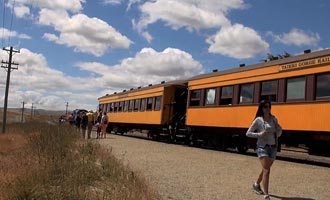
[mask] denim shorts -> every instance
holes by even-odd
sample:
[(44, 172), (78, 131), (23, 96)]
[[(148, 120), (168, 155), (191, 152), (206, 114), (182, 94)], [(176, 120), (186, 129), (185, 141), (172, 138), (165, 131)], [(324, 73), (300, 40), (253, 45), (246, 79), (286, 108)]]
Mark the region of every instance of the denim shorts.
[(262, 147), (258, 147), (256, 151), (258, 158), (261, 158), (266, 156), (273, 160), (275, 160), (277, 152), (277, 148), (275, 147), (271, 147), (267, 145), (268, 146)]

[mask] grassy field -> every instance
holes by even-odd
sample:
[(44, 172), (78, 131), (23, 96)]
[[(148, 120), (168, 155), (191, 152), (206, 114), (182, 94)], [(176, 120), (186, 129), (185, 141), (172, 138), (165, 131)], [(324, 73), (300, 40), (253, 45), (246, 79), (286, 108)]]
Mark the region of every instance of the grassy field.
[(52, 199), (85, 200), (83, 199), (104, 200), (123, 200), (121, 199), (134, 200), (139, 199), (150, 200), (157, 199), (156, 194), (143, 178), (143, 177), (131, 171), (112, 155), (111, 151), (107, 151), (103, 149), (96, 143), (80, 139), (78, 134), (73, 127), (66, 125), (53, 125), (45, 123), (34, 122), (7, 124), (7, 134), (0, 134), (0, 200), (13, 200)]

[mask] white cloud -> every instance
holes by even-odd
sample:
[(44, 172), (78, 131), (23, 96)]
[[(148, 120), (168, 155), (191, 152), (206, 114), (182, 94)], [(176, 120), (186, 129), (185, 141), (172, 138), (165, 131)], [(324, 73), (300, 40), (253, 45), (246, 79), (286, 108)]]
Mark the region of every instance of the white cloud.
[(0, 38), (8, 39), (6, 38), (12, 37), (12, 38), (14, 37), (22, 39), (30, 39), (32, 38), (28, 35), (24, 34), (20, 34), (15, 31), (9, 31), (8, 29), (4, 28), (0, 28), (0, 34), (1, 32)]
[(14, 7), (30, 6), (38, 8), (46, 8), (54, 10), (65, 10), (71, 12), (76, 13), (82, 10), (82, 3), (85, 3), (85, 0), (40, 0), (36, 1), (26, 0), (9, 0), (8, 3), (8, 4), (11, 8), (14, 4), (16, 6)]
[(16, 16), (16, 17), (21, 18), (22, 18), (26, 17), (30, 15), (30, 8), (26, 6), (15, 6), (14, 8), (14, 12)]
[(285, 33), (277, 35), (271, 32), (268, 32), (267, 34), (273, 37), (276, 42), (282, 43), (288, 45), (302, 46), (306, 45), (306, 46), (310, 45), (312, 46), (316, 46), (320, 40), (320, 37), (318, 33), (315, 33), (311, 32), (307, 33), (304, 31), (299, 29), (293, 28), (289, 33)]
[[(85, 3), (85, 0), (46, 0), (40, 1), (20, 0), (16, 0), (15, 5), (15, 13), (17, 17), (25, 17), (32, 14), (30, 10), (33, 8), (40, 9), (37, 21), (42, 25), (51, 26), (60, 34), (52, 33), (44, 33), (43, 38), (61, 45), (65, 45), (74, 49), (75, 52), (80, 52), (94, 55), (95, 56), (102, 56), (107, 52), (109, 48), (128, 48), (133, 42), (125, 36), (120, 33), (114, 28), (106, 22), (97, 18), (92, 18), (80, 13), (82, 9), (82, 3)], [(14, 5), (14, 0), (10, 0), (8, 4), (10, 8)], [(111, 0), (112, 3), (121, 1)], [(73, 12), (73, 15), (69, 14)]]
[(239, 59), (250, 58), (254, 56), (259, 53), (263, 53), (268, 51), (269, 44), (263, 40), (259, 34), (254, 30), (248, 27), (244, 27), (244, 26), (240, 24), (236, 24), (231, 26), (222, 27), (218, 33), (213, 36), (208, 38), (206, 42), (210, 44), (208, 51), (211, 53), (216, 53), (228, 56)]
[[(20, 54), (15, 54), (13, 61), (19, 64), (19, 69), (12, 72), (11, 77), (9, 100), (9, 107), (20, 107), (22, 101), (28, 102), (29, 106), (33, 102), (37, 108), (56, 110), (64, 110), (66, 102), (69, 102), (69, 109), (81, 108), (94, 109), (98, 104), (97, 99), (107, 93), (117, 92), (126, 89), (158, 83), (164, 80), (166, 81), (190, 78), (190, 77), (204, 72), (200, 63), (192, 58), (190, 54), (178, 49), (168, 48), (161, 52), (158, 52), (150, 48), (143, 49), (134, 56), (123, 60), (118, 65), (110, 66), (98, 62), (82, 63), (77, 63), (76, 67), (90, 74), (83, 78), (70, 76), (49, 66), (45, 57), (41, 54), (36, 53), (24, 48), (20, 50)], [(6, 73), (0, 73), (0, 92), (4, 94)], [(2, 51), (0, 59), (7, 60), (8, 55)], [(3, 105), (3, 98), (0, 98), (0, 104)]]
[(104, 0), (104, 4), (117, 5), (122, 3), (122, 0)]
[[(94, 108), (97, 103), (97, 97), (101, 95), (96, 91), (94, 85), (92, 85), (86, 80), (93, 77), (82, 78), (69, 76), (60, 71), (51, 68), (48, 64), (45, 57), (41, 54), (35, 53), (23, 48), (20, 53), (13, 56), (13, 61), (19, 63), (18, 70), (13, 70), (11, 74), (9, 100), (9, 107), (19, 107), (22, 100), (31, 104), (33, 102), (39, 108), (55, 110), (62, 109), (64, 108), (64, 102), (69, 101), (72, 106), (80, 107), (80, 105), (89, 105), (88, 109)], [(4, 93), (6, 73), (0, 73), (0, 92)], [(2, 51), (1, 55), (1, 59), (8, 60), (8, 55)], [(3, 105), (3, 99), (2, 97), (0, 104)], [(89, 97), (90, 94), (94, 97)]]
[(133, 4), (136, 4), (141, 2), (143, 0), (129, 0), (128, 3), (127, 10), (129, 10)]
[(57, 37), (55, 34), (47, 33), (44, 34), (43, 38), (69, 47), (73, 47), (76, 52), (80, 52), (87, 53), (97, 56), (102, 56), (110, 48), (127, 48), (133, 43), (127, 37), (121, 34), (106, 22), (97, 18), (90, 18), (83, 14), (77, 14), (70, 17), (66, 12), (62, 10), (55, 11), (47, 9), (42, 9), (40, 12), (39, 23), (43, 25), (53, 26), (55, 30), (61, 32)]
[(124, 59), (120, 64), (113, 66), (107, 66), (103, 64), (94, 62), (88, 63), (78, 63), (77, 65), (80, 69), (100, 74), (99, 75), (103, 77), (98, 80), (97, 84), (105, 87), (111, 88), (113, 91), (131, 88), (135, 88), (139, 86), (145, 86), (151, 83), (152, 84), (159, 83), (164, 80), (166, 81), (182, 79), (186, 79), (204, 72), (202, 66), (198, 61), (194, 60), (190, 54), (178, 49), (168, 48), (161, 52), (158, 52), (151, 48), (144, 48), (133, 57)]
[(147, 26), (156, 22), (160, 20), (164, 22), (173, 29), (178, 29), (184, 27), (190, 31), (202, 29), (217, 28), (230, 24), (230, 22), (225, 16), (228, 11), (232, 9), (241, 9), (245, 7), (243, 0), (226, 0), (222, 1), (214, 0), (207, 1), (203, 0), (156, 0), (154, 1), (148, 1), (140, 7), (142, 13), (142, 17), (138, 22), (134, 24), (134, 28), (138, 30), (139, 33), (149, 36), (146, 30)]

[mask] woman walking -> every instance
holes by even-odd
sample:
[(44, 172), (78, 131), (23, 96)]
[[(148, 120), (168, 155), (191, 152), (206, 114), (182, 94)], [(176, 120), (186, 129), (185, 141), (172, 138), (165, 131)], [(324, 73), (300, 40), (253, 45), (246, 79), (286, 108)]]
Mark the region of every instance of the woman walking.
[[(271, 167), (276, 157), (277, 151), (277, 145), (278, 137), (280, 137), (282, 133), (282, 129), (277, 120), (275, 116), (271, 114), (271, 102), (267, 100), (262, 100), (259, 104), (255, 119), (252, 123), (246, 134), (249, 137), (257, 138), (257, 150), (256, 150), (259, 160), (261, 164), (262, 168), (261, 172), (252, 187), (253, 191), (260, 195), (264, 195), (264, 200), (270, 200), (268, 191), (269, 187), (269, 180)], [(262, 188), (261, 190), (260, 183), (262, 183)]]

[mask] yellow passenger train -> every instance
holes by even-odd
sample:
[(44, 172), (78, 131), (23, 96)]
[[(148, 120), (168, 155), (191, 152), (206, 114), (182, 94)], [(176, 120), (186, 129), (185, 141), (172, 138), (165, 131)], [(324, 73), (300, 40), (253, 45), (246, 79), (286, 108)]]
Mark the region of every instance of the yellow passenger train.
[(222, 149), (235, 146), (240, 152), (244, 152), (249, 148), (253, 148), (255, 141), (246, 138), (245, 133), (254, 118), (257, 108), (258, 102), (264, 99), (272, 100), (272, 112), (278, 119), (283, 129), (283, 134), (279, 141), (283, 144), (296, 146), (303, 145), (309, 148), (310, 152), (316, 152), (330, 154), (330, 49), (313, 52), (307, 51), (300, 55), (268, 60), (261, 63), (249, 66), (242, 65), (238, 68), (222, 71), (218, 71), (193, 77), (187, 80), (162, 83), (157, 85), (134, 89), (100, 97), (99, 102), (100, 109), (107, 112), (110, 120), (107, 131), (124, 132), (133, 129), (147, 129), (152, 137), (157, 138), (162, 135), (167, 135), (171, 142), (182, 137), (187, 144), (212, 146)]

